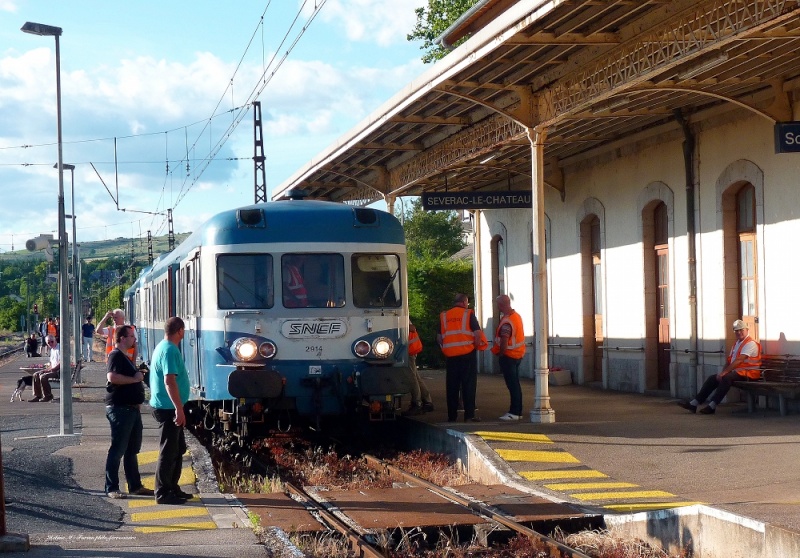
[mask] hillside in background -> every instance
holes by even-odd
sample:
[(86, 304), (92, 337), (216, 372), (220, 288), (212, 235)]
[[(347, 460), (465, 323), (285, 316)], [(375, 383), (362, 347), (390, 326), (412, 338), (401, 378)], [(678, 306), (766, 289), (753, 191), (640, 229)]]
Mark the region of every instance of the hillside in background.
[[(117, 239), (86, 242), (79, 242), (81, 260), (88, 261), (121, 257), (130, 257), (133, 248), (134, 256), (139, 260), (147, 257), (148, 251), (146, 238), (131, 239), (122, 237), (115, 238)], [(24, 249), (0, 254), (0, 261), (17, 261), (21, 260), (36, 261), (45, 261), (45, 252), (30, 252)], [(168, 251), (168, 235), (152, 238), (154, 258)], [(179, 244), (191, 233), (175, 233), (175, 246)]]

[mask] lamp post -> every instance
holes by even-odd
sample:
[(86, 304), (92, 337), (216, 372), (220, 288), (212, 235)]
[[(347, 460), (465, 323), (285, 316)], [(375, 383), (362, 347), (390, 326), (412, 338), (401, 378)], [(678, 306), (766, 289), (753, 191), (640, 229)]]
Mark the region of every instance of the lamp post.
[[(76, 232), (76, 218), (74, 192), (74, 175), (75, 165), (71, 164), (63, 163), (62, 168), (71, 172), (71, 206), (72, 214), (64, 217), (72, 219), (72, 294), (73, 316), (73, 333), (76, 364), (81, 361), (82, 347), (82, 341), (80, 337), (81, 327), (80, 287), (78, 268), (78, 248)], [(75, 381), (81, 383), (80, 370), (80, 366), (78, 366)], [(58, 163), (53, 167), (58, 169)]]
[(57, 122), (58, 170), (59, 189), (58, 198), (58, 235), (59, 257), (60, 335), (60, 354), (61, 392), (60, 406), (61, 420), (61, 435), (73, 435), (72, 390), (71, 365), (69, 339), (70, 333), (68, 295), (67, 250), (68, 241), (66, 232), (64, 198), (61, 99), (60, 66), (60, 46), (59, 39), (63, 30), (59, 27), (30, 22), (26, 22), (21, 29), (25, 33), (41, 36), (51, 36), (55, 38)]

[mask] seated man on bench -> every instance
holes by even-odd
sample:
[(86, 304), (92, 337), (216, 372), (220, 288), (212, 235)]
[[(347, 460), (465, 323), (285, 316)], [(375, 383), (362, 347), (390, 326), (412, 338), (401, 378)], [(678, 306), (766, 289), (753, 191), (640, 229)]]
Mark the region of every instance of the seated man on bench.
[(44, 370), (34, 373), (32, 384), (34, 396), (29, 402), (47, 402), (53, 400), (52, 390), (49, 381), (51, 378), (56, 379), (60, 378), (60, 348), (54, 336), (48, 334), (46, 341), (50, 349), (50, 354), (49, 358), (50, 366)]
[(727, 365), (718, 374), (708, 377), (701, 389), (693, 400), (689, 402), (681, 402), (677, 404), (693, 413), (697, 412), (698, 406), (704, 403), (714, 390), (714, 396), (706, 407), (700, 410), (700, 414), (714, 414), (716, 409), (735, 381), (756, 380), (761, 377), (761, 346), (749, 336), (749, 331), (746, 324), (741, 320), (736, 319), (733, 323), (733, 328), (737, 339), (727, 359)]

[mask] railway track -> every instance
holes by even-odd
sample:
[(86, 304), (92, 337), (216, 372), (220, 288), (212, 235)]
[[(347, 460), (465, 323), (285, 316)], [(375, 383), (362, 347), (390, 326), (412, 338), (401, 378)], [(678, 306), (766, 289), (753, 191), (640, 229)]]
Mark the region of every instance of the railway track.
[[(593, 516), (585, 516), (568, 506), (548, 501), (501, 486), (464, 485), (456, 490), (439, 486), (368, 454), (364, 459), (368, 466), (393, 480), (392, 488), (361, 488), (353, 490), (340, 490), (327, 487), (284, 484), (287, 494), (238, 494), (239, 499), (260, 518), (262, 527), (279, 527), (288, 532), (324, 533), (337, 532), (356, 556), (371, 558), (394, 556), (411, 556), (454, 545), (462, 541), (472, 541), (485, 549), (480, 555), (491, 556), (491, 547), (500, 548), (516, 538), (525, 540), (527, 555), (539, 557), (590, 558), (585, 554), (535, 530), (531, 525), (540, 525), (551, 531), (557, 524), (567, 531), (596, 527)], [(257, 463), (260, 459), (253, 454), (252, 460)]]

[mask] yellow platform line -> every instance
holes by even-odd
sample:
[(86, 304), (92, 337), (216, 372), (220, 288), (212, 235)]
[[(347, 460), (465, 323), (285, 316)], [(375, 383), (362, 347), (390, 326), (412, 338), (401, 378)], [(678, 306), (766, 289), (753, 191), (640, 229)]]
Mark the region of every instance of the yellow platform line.
[(603, 506), (603, 508), (618, 511), (642, 511), (675, 508), (703, 504), (703, 502), (697, 502), (687, 501), (685, 502), (673, 502), (645, 503), (623, 504), (615, 504)]
[(640, 486), (636, 484), (625, 482), (588, 482), (582, 483), (556, 483), (543, 485), (547, 488), (553, 490), (561, 490), (565, 491), (570, 490), (610, 489), (629, 488), (634, 488)]
[(143, 512), (132, 513), (131, 517), (134, 522), (140, 522), (164, 519), (171, 519), (187, 517), (209, 516), (208, 511), (203, 507), (181, 507), (173, 507), (173, 509), (161, 511)]
[[(138, 454), (138, 461), (139, 465), (145, 465), (157, 462), (158, 454), (158, 450), (154, 450), (152, 451), (143, 451)], [(187, 451), (186, 456), (191, 455)]]
[(565, 470), (533, 471), (525, 471), (518, 473), (524, 478), (534, 481), (562, 479), (597, 478), (608, 478), (608, 475), (595, 470), (584, 470), (569, 469)]
[[(184, 466), (181, 471), (181, 475), (179, 479), (179, 485), (194, 485), (196, 481), (196, 476), (192, 467), (190, 466)], [(142, 475), (142, 485), (154, 491), (155, 485), (155, 475)]]
[(476, 431), (475, 434), (488, 441), (522, 442), (545, 443), (550, 444), (554, 443), (546, 435), (538, 434), (504, 432)]
[(507, 461), (520, 461), (550, 463), (579, 463), (579, 460), (567, 452), (559, 451), (514, 450), (502, 449), (495, 449), (500, 457)]
[(134, 529), (135, 532), (142, 533), (150, 533), (167, 532), (183, 530), (207, 530), (216, 529), (216, 524), (212, 521), (206, 521), (208, 522), (184, 523), (170, 525), (160, 526), (138, 527)]
[(158, 449), (153, 451), (146, 451), (138, 453), (138, 461), (139, 465), (143, 465), (157, 462), (158, 453)]
[(674, 494), (658, 490), (652, 490), (650, 491), (613, 492), (596, 492), (571, 494), (571, 496), (581, 500), (604, 500), (608, 499), (639, 498), (665, 498), (674, 497)]
[[(153, 497), (139, 499), (137, 498), (132, 498), (128, 499), (128, 509), (138, 509), (146, 507), (152, 507), (158, 505)], [(187, 504), (193, 503), (197, 503), (199, 500), (197, 495), (193, 495), (191, 499), (187, 500)]]

